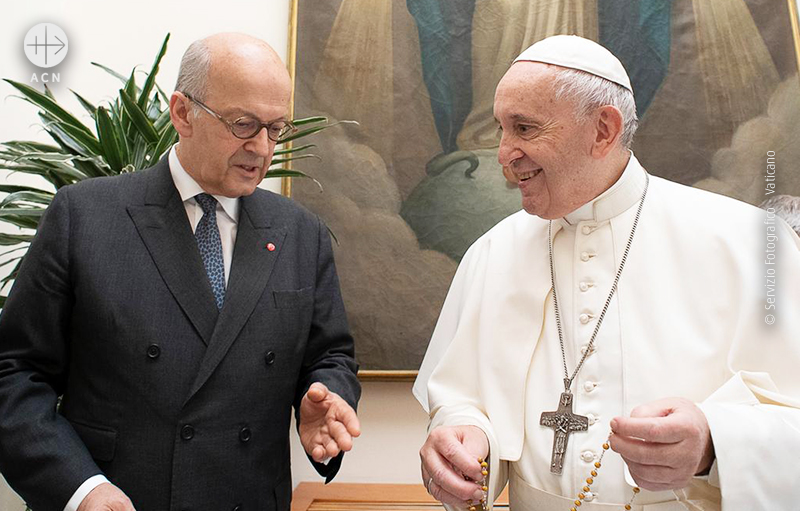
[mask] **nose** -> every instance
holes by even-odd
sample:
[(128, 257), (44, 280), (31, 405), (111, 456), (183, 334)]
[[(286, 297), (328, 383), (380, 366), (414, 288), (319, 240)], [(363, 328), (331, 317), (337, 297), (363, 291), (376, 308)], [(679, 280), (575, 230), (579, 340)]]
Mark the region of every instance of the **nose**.
[(517, 147), (513, 141), (513, 137), (504, 132), (502, 134), (498, 151), (498, 162), (504, 167), (506, 167), (522, 156), (522, 151)]
[(255, 153), (264, 158), (271, 158), (274, 148), (276, 143), (270, 139), (266, 128), (262, 128), (255, 137), (248, 139), (245, 145), (245, 149), (254, 153)]

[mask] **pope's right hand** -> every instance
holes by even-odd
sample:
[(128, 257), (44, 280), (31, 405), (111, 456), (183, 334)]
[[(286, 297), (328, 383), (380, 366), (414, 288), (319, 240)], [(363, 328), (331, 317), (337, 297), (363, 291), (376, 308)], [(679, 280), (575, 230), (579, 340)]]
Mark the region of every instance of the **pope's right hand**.
[(136, 511), (132, 503), (128, 497), (117, 487), (109, 483), (102, 483), (96, 487), (86, 496), (78, 507), (77, 511)]
[(441, 426), (432, 430), (420, 451), (422, 477), (423, 483), (434, 498), (443, 503), (459, 507), (469, 507), (469, 499), (476, 503), (484, 496), (478, 481), (483, 479), (479, 458), (486, 459), (489, 451), (489, 442), (484, 432), (476, 426)]

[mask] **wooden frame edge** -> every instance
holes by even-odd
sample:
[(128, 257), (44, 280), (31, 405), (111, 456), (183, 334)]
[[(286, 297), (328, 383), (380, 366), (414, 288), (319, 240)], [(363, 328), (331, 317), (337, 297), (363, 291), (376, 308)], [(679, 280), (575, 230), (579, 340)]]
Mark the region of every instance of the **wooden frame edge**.
[(359, 380), (366, 382), (414, 382), (419, 371), (413, 370), (360, 370), (358, 373)]
[[(296, 86), (296, 68), (297, 46), (297, 29), (298, 7), (299, 0), (291, 0), (289, 19), (287, 59), (287, 66), (292, 83), (292, 88), (290, 102), (290, 118), (294, 117), (295, 92)], [(287, 197), (291, 197), (292, 191), (292, 182), (290, 177), (283, 177), (281, 180), (281, 194)], [(291, 168), (291, 162), (286, 164), (286, 168)]]

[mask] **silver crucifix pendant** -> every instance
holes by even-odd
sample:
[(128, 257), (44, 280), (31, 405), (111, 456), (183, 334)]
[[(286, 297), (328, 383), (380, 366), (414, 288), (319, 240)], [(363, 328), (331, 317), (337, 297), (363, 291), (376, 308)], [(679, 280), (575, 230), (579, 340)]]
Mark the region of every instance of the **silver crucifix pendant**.
[(553, 428), (555, 432), (552, 453), (550, 471), (555, 474), (561, 474), (563, 469), (563, 463), (569, 436), (572, 432), (581, 431), (586, 431), (588, 428), (588, 418), (585, 416), (577, 415), (572, 412), (572, 395), (568, 388), (566, 391), (561, 394), (558, 409), (554, 412), (543, 412), (540, 421), (540, 425), (547, 427)]

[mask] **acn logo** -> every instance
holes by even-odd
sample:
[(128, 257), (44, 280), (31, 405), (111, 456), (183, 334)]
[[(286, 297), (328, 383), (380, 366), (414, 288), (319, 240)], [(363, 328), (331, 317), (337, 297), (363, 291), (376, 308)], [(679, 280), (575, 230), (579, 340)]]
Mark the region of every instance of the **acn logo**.
[(40, 23), (29, 30), (24, 39), (24, 50), (27, 57), (31, 63), (40, 68), (48, 68), (56, 66), (63, 61), (67, 54), (68, 50), (68, 39), (64, 31), (58, 26), (52, 23)]

